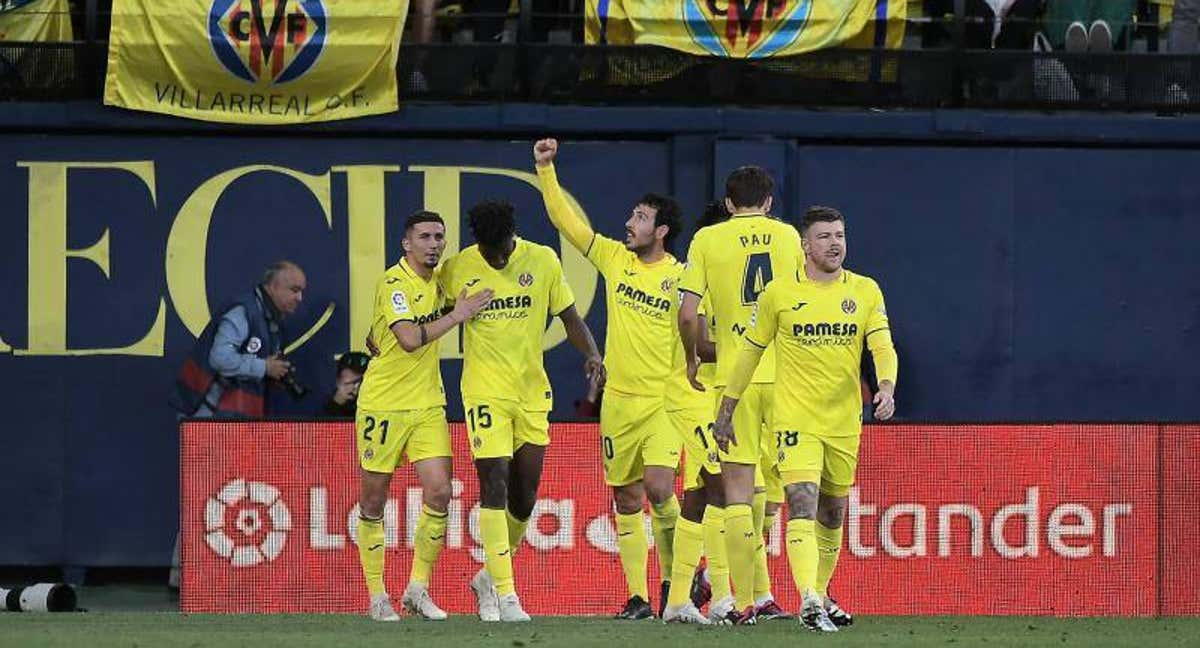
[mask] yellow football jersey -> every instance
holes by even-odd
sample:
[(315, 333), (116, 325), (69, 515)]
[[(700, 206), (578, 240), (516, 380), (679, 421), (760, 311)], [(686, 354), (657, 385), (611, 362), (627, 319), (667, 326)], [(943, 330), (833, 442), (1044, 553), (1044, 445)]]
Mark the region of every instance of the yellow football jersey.
[[(716, 320), (717, 362), (713, 385), (723, 388), (736, 361), (741, 339), (747, 330), (752, 309), (759, 295), (776, 276), (793, 276), (803, 259), (799, 233), (791, 224), (760, 214), (739, 215), (723, 222), (703, 228), (696, 233), (688, 252), (687, 267), (680, 285), (681, 290), (701, 296), (710, 295), (712, 309), (708, 314)], [(768, 348), (753, 378), (753, 382), (772, 382), (775, 376), (773, 351)]]
[(552, 391), (543, 364), (543, 336), (547, 326), (547, 316), (559, 314), (574, 303), (574, 296), (566, 281), (558, 258), (551, 248), (517, 238), (514, 250), (505, 268), (497, 270), (488, 264), (474, 244), (444, 263), (439, 278), (444, 291), (452, 299), (465, 289), (469, 295), (484, 289), (493, 289), (494, 295), (489, 305), (464, 324), (464, 356), (461, 386), (464, 400), (498, 399), (519, 402), (523, 410), (548, 411), (552, 408)]
[(672, 373), (675, 348), (682, 348), (678, 336), (677, 315), (678, 311), (677, 286), (684, 265), (669, 254), (655, 263), (645, 264), (621, 242), (596, 234), (586, 254), (605, 279), (608, 320), (605, 344), (606, 390), (641, 396), (663, 393)]
[(378, 411), (413, 410), (446, 405), (440, 373), (438, 341), (431, 342), (410, 353), (402, 348), (390, 328), (399, 321), (411, 321), (417, 324), (431, 322), (440, 316), (444, 301), (436, 276), (427, 281), (416, 273), (403, 258), (387, 270), (376, 286), (374, 309), (370, 335), (380, 349), (380, 355), (372, 359), (364, 376), (358, 399), (359, 409)]
[(822, 436), (848, 436), (861, 432), (862, 399), (860, 385), (861, 362), (864, 345), (872, 351), (879, 380), (896, 381), (897, 363), (883, 297), (878, 285), (871, 278), (843, 270), (840, 278), (828, 283), (814, 282), (798, 271), (789, 277), (777, 278), (759, 297), (753, 328), (744, 340), (761, 348), (773, 343), (776, 350), (776, 372), (774, 414), (775, 428)]

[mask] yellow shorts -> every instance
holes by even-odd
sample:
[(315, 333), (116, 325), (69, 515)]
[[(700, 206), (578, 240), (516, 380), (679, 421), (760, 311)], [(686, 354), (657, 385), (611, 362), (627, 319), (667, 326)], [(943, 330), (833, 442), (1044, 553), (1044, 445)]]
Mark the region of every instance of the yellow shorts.
[(782, 481), (777, 462), (778, 452), (774, 435), (765, 434), (760, 440), (760, 469), (756, 477), (756, 488), (763, 487), (768, 503), (783, 503), (785, 500)]
[(625, 486), (642, 480), (646, 466), (656, 466), (677, 469), (680, 461), (681, 442), (665, 411), (662, 397), (632, 396), (608, 391), (602, 402), (600, 417), (601, 447), (606, 483), (611, 486)]
[(817, 483), (822, 493), (836, 497), (845, 497), (854, 483), (861, 434), (829, 437), (803, 433), (793, 430), (776, 430), (776, 439), (778, 446), (778, 468), (784, 484), (807, 483)]
[(704, 486), (701, 476), (701, 470), (713, 475), (721, 473), (717, 448), (712, 436), (713, 419), (708, 408), (700, 407), (666, 412), (673, 429), (683, 444), (685, 456), (684, 461), (684, 477), (683, 486), (684, 490), (693, 490)]
[(544, 411), (534, 411), (523, 409), (518, 402), (503, 400), (471, 401), (463, 400), (472, 457), (476, 459), (497, 458), (511, 458), (515, 450), (526, 444), (548, 446), (550, 442), (548, 431), (548, 413)]
[(453, 456), (444, 407), (440, 406), (414, 410), (384, 411), (356, 410), (356, 444), (360, 465), (366, 472), (391, 473), (399, 466), (402, 452), (406, 457), (408, 462), (412, 463), (431, 458)]
[[(733, 429), (737, 442), (729, 444), (728, 452), (719, 451), (720, 460), (724, 462), (758, 466), (762, 462), (760, 444), (765, 431), (771, 429), (774, 385), (769, 383), (754, 383), (748, 385), (737, 405), (733, 415)], [(716, 405), (714, 412), (719, 408), (724, 389), (715, 389)]]

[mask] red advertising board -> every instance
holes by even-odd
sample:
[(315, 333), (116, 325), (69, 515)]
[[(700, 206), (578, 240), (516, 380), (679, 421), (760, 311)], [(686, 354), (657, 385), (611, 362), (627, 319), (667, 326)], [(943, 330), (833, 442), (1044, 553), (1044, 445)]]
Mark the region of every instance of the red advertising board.
[[(848, 609), (861, 614), (1147, 615), (1197, 613), (1195, 533), (1182, 540), (1177, 534), (1196, 527), (1187, 510), (1198, 494), (1196, 471), (1200, 430), (1147, 425), (931, 426), (869, 426), (864, 433), (858, 484), (851, 495), (842, 559), (832, 588)], [(363, 612), (368, 604), (354, 540), (358, 481), (351, 423), (230, 423), (201, 420), (181, 427), (183, 612)], [(515, 557), (516, 586), (526, 609), (534, 614), (608, 614), (626, 599), (616, 548), (610, 495), (602, 480), (597, 427), (593, 424), (554, 424), (534, 523)], [(461, 426), (451, 426), (457, 461), (447, 537), (430, 589), (438, 603), (453, 614), (475, 611), (466, 583), (481, 564), (477, 519), (478, 490)], [(410, 468), (397, 472), (386, 513), (388, 590), (398, 596), (406, 582), (421, 493)], [(781, 520), (768, 537), (774, 595), (789, 609), (799, 604), (781, 547)], [(650, 560), (651, 592), (657, 592), (657, 560)]]

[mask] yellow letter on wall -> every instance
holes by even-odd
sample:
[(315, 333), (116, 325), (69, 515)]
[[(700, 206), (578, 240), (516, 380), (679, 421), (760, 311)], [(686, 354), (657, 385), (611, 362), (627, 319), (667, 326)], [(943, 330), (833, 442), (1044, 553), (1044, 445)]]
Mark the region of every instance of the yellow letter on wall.
[(69, 169), (116, 169), (135, 174), (148, 187), (152, 201), (157, 201), (153, 161), (125, 162), (19, 162), (18, 166), (29, 169), (28, 214), (29, 220), (28, 339), (27, 348), (13, 351), (18, 355), (128, 355), (163, 356), (165, 321), (165, 302), (160, 299), (158, 312), (150, 329), (139, 342), (119, 348), (68, 349), (66, 342), (67, 314), (67, 259), (72, 257), (86, 259), (97, 265), (107, 277), (109, 273), (109, 233), (106, 229), (95, 244), (83, 249), (67, 249), (67, 178)]

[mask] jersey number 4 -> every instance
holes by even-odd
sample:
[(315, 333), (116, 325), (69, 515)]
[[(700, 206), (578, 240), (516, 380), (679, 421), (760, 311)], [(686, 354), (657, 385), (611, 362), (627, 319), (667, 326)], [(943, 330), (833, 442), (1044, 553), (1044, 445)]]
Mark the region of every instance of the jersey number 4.
[(770, 254), (766, 252), (759, 252), (748, 256), (742, 282), (743, 291), (742, 300), (743, 305), (750, 306), (755, 304), (759, 295), (771, 281), (773, 277)]

